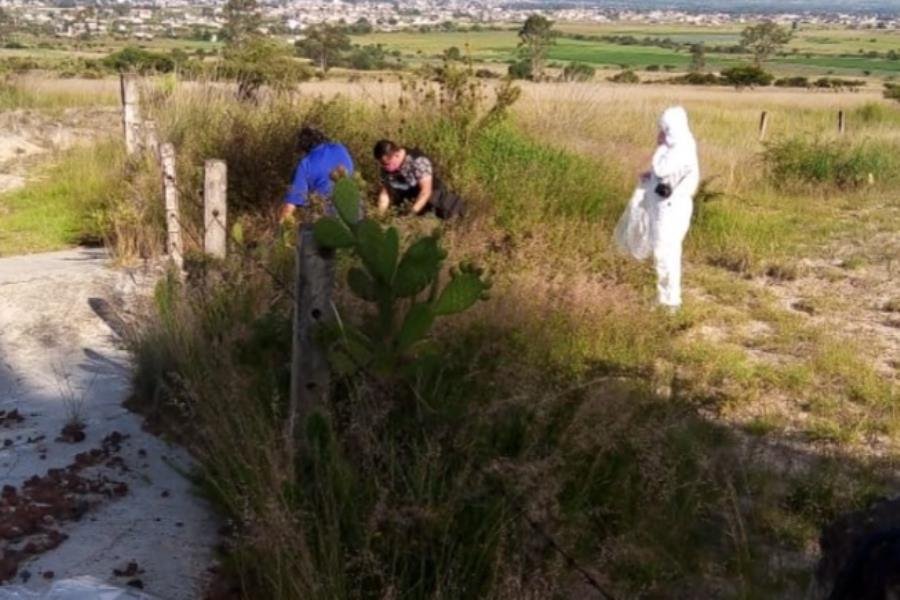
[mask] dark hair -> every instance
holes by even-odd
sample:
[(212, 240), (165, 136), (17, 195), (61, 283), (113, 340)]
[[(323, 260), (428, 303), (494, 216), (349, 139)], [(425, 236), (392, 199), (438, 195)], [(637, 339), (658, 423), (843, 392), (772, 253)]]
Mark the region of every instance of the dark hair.
[(329, 141), (326, 135), (320, 130), (314, 127), (308, 126), (304, 126), (299, 132), (297, 136), (297, 150), (303, 153), (308, 153), (317, 146)]
[(398, 151), (400, 148), (395, 142), (385, 139), (381, 139), (375, 145), (373, 151), (374, 157), (379, 160)]

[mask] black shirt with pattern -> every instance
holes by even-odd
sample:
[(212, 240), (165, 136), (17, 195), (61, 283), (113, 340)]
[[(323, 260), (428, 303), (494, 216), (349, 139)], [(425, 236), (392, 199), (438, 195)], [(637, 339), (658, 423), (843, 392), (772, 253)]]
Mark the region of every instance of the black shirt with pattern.
[(381, 181), (390, 196), (392, 203), (401, 204), (415, 201), (421, 192), (420, 181), (426, 177), (432, 177), (432, 194), (428, 201), (427, 210), (433, 210), (439, 218), (448, 218), (462, 214), (464, 207), (461, 199), (454, 194), (448, 192), (440, 179), (435, 173), (432, 161), (426, 156), (417, 150), (408, 150), (406, 155), (398, 170), (393, 172), (382, 170), (381, 175)]
[(424, 155), (408, 152), (398, 170), (394, 172), (382, 171), (382, 180), (387, 190), (395, 201), (403, 201), (416, 200), (421, 190), (420, 182), (424, 177), (433, 176), (433, 166), (430, 160)]

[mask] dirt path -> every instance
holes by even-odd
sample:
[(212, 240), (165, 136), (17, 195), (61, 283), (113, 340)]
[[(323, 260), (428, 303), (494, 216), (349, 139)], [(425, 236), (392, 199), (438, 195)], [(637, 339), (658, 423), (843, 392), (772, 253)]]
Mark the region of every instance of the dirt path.
[[(877, 355), (875, 367), (882, 376), (900, 381), (900, 259), (900, 236), (896, 231), (872, 233), (861, 239), (840, 242), (827, 252), (824, 258), (804, 260), (801, 266), (801, 276), (794, 280), (771, 283), (768, 287), (781, 301), (784, 307), (808, 315), (809, 321), (860, 343)], [(900, 223), (900, 211), (895, 210), (896, 221)]]
[[(0, 259), (0, 487), (0, 548), (0, 583), (21, 583), (39, 590), (58, 578), (87, 575), (118, 584), (142, 585), (146, 592), (167, 600), (198, 599), (216, 539), (218, 523), (207, 504), (193, 495), (190, 482), (181, 473), (191, 469), (187, 453), (141, 430), (141, 419), (121, 406), (130, 389), (130, 366), (116, 331), (119, 308), (141, 285), (135, 275), (109, 269), (103, 250), (77, 249), (47, 254)], [(63, 427), (74, 421), (82, 422), (83, 430), (73, 426), (62, 436)]]

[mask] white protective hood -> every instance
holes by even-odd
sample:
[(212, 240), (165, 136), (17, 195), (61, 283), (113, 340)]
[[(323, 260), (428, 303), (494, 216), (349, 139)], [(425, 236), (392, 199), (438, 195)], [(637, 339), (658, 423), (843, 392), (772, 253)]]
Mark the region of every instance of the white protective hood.
[(665, 134), (665, 142), (658, 147), (653, 157), (652, 170), (656, 177), (675, 187), (688, 176), (693, 174), (699, 177), (699, 170), (696, 141), (689, 127), (688, 116), (684, 108), (680, 106), (674, 106), (665, 110), (659, 121), (660, 130)]

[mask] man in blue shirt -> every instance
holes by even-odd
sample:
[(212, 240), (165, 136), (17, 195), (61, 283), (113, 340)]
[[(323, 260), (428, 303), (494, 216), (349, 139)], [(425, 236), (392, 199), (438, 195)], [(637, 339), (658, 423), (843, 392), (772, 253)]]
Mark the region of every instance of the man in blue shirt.
[(286, 195), (279, 219), (283, 222), (293, 215), (297, 207), (305, 207), (309, 205), (310, 194), (314, 194), (328, 200), (327, 211), (332, 214), (334, 210), (330, 202), (330, 197), (333, 190), (335, 176), (341, 168), (346, 176), (352, 176), (354, 171), (353, 161), (346, 147), (341, 144), (330, 141), (320, 130), (310, 127), (303, 127), (298, 136), (298, 150), (305, 155), (296, 168), (291, 186)]

